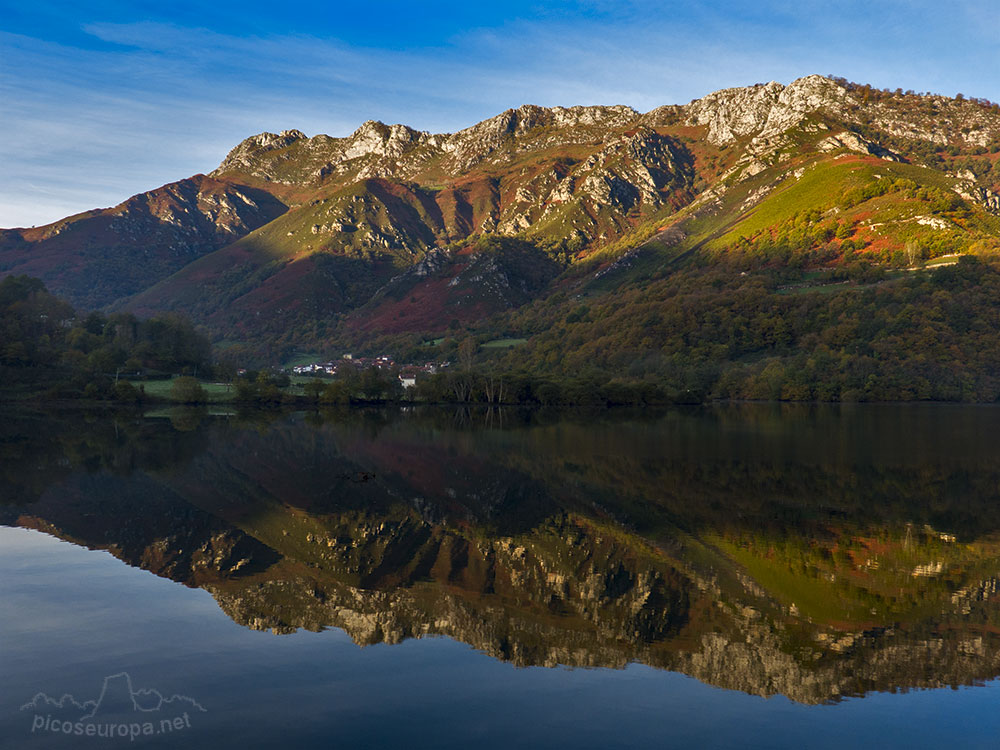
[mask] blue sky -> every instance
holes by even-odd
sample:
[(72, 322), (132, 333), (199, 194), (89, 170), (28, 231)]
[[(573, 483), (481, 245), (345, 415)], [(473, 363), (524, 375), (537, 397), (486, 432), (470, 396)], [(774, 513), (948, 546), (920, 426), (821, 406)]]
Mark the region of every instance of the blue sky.
[(785, 83), (808, 73), (830, 73), (879, 86), (1000, 99), (1000, 4), (992, 0), (786, 1), (589, 2), (423, 3), (253, 2), (88, 2), (83, 5), (43, 0), (0, 2), (0, 227), (39, 225), (85, 209), (113, 205), (135, 193), (215, 167), (233, 145), (256, 132), (298, 128), (309, 134), (347, 135), (368, 118), (439, 132), (454, 131), (517, 105), (627, 104), (644, 111), (666, 103), (682, 103), (719, 88), (776, 80)]

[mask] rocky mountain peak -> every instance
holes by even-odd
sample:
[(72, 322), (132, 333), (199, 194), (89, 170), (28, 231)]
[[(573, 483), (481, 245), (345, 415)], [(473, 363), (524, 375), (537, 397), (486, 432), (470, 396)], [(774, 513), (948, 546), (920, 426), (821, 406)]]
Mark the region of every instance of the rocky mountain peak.
[(610, 129), (621, 127), (637, 119), (640, 114), (629, 107), (621, 105), (604, 106), (543, 107), (536, 105), (526, 104), (514, 109), (509, 109), (489, 119), (445, 137), (441, 143), (441, 148), (446, 152), (453, 155), (453, 167), (462, 170), (468, 169), (494, 152), (510, 140), (530, 139), (544, 128), (560, 129), (559, 135), (552, 135), (548, 145), (552, 145), (552, 138), (566, 143), (579, 141), (582, 137), (576, 130), (591, 127)]
[(554, 124), (558, 126), (582, 126), (599, 125), (607, 127), (619, 127), (625, 125), (639, 117), (639, 112), (628, 106), (622, 105), (612, 105), (608, 106), (575, 106), (567, 108), (555, 107), (550, 109)]
[(817, 75), (811, 75), (795, 80), (782, 90), (775, 105), (770, 112), (764, 127), (764, 135), (777, 134), (796, 124), (809, 114), (824, 109), (841, 111), (849, 98), (846, 90), (828, 78)]
[(687, 125), (708, 125), (708, 141), (720, 145), (761, 130), (784, 87), (780, 84), (773, 81), (767, 84), (758, 84), (754, 86), (719, 90), (692, 102), (687, 107)]
[(493, 117), (453, 134), (452, 139), (462, 141), (473, 138), (504, 137), (510, 134), (519, 135), (524, 134), (533, 129), (548, 126), (584, 126), (599, 125), (607, 127), (619, 127), (639, 117), (639, 113), (630, 107), (622, 105), (602, 106), (544, 107), (531, 104), (524, 104), (515, 109), (509, 109)]
[(342, 156), (346, 160), (374, 154), (384, 157), (398, 157), (411, 147), (430, 135), (399, 124), (389, 126), (377, 120), (367, 120), (348, 139)]
[(225, 172), (247, 170), (255, 163), (255, 158), (266, 152), (285, 148), (300, 140), (307, 140), (307, 136), (301, 131), (294, 129), (289, 129), (277, 134), (269, 132), (264, 132), (247, 138), (232, 149), (217, 169), (209, 174), (214, 177)]
[(848, 97), (847, 91), (830, 79), (817, 75), (811, 75), (796, 80), (787, 86), (774, 82), (746, 87), (723, 89), (692, 102), (684, 108), (688, 125), (708, 125), (708, 140), (717, 145), (725, 144), (742, 137), (754, 135), (771, 136), (779, 133), (795, 125), (810, 113), (829, 107), (838, 108), (843, 106)]

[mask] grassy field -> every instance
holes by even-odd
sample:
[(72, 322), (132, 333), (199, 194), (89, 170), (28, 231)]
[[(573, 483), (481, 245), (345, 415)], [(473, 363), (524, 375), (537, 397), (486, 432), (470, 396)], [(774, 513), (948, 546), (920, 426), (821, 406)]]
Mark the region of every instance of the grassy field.
[(318, 380), (325, 383), (331, 381), (331, 377), (322, 378), (310, 375), (291, 375), (290, 379), (293, 386), (301, 386), (313, 381)]
[(228, 408), (217, 406), (207, 408), (198, 406), (165, 406), (144, 411), (143, 416), (147, 418), (162, 418), (175, 419), (189, 411), (193, 410), (207, 416), (234, 416), (238, 413), (235, 408)]
[(291, 383), (289, 387), (281, 389), (284, 392), (293, 395), (305, 395), (304, 386), (308, 383), (315, 381), (325, 384), (328, 384), (334, 380), (330, 377), (322, 378), (304, 375), (294, 375), (290, 377)]
[[(800, 179), (778, 185), (750, 212), (728, 232), (708, 244), (713, 249), (723, 249), (731, 245), (741, 236), (751, 236), (790, 219), (799, 212), (813, 210), (827, 210), (846, 189), (861, 187), (875, 181), (875, 167), (850, 159), (845, 161), (820, 163), (807, 168)], [(767, 184), (767, 176), (763, 174), (760, 179), (763, 186)], [(883, 168), (882, 173), (890, 171)]]
[(482, 348), (495, 348), (493, 349), (507, 348), (520, 345), (526, 343), (528, 339), (522, 338), (508, 338), (504, 339), (497, 339), (486, 342), (482, 344)]
[[(136, 388), (142, 385), (147, 395), (161, 399), (172, 400), (170, 393), (173, 380), (131, 381)], [(202, 387), (208, 395), (208, 403), (215, 403), (229, 402), (234, 398), (231, 386), (223, 383), (201, 382)]]
[[(227, 403), (232, 401), (235, 393), (229, 384), (201, 381), (201, 385), (208, 395), (208, 403)], [(159, 399), (172, 400), (171, 394), (172, 380), (131, 381), (136, 388), (142, 385), (149, 396)], [(291, 377), (291, 384), (287, 387), (281, 389), (283, 393), (296, 396), (305, 395), (304, 385), (314, 380), (320, 380), (320, 382), (330, 382), (309, 376), (301, 376), (297, 375)]]
[(949, 254), (926, 261), (923, 267), (930, 268), (941, 266), (953, 265), (959, 262), (960, 254)]

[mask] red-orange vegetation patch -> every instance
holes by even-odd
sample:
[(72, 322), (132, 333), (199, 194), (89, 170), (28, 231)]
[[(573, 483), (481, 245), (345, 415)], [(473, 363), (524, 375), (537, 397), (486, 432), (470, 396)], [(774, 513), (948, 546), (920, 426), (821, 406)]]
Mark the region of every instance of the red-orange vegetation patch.
[(415, 200), (415, 196), (412, 190), (406, 185), (396, 182), (380, 178), (373, 178), (366, 181), (365, 188), (371, 192), (376, 192), (380, 189), (389, 195), (402, 200), (409, 201)]
[[(495, 302), (476, 296), (474, 290), (449, 286), (452, 279), (447, 277), (425, 279), (408, 291), (401, 300), (385, 299), (373, 310), (359, 311), (351, 315), (351, 327), (364, 332), (400, 333), (405, 332), (434, 332), (446, 329), (454, 319), (461, 324), (477, 321), (498, 311), (499, 307)], [(465, 267), (461, 265), (456, 267), (456, 274), (460, 267)]]
[(464, 236), (470, 233), (475, 225), (471, 206), (462, 194), (454, 188), (446, 188), (436, 193), (435, 200), (441, 215), (443, 223), (447, 231), (452, 232), (460, 236)]
[[(251, 175), (240, 173), (226, 173), (220, 176), (216, 181), (231, 185), (252, 187), (268, 193), (289, 205), (300, 204), (312, 199), (317, 195), (315, 187), (309, 186), (287, 185), (266, 180)], [(339, 183), (335, 189), (341, 189)]]
[(449, 497), (447, 487), (454, 489), (457, 478), (453, 471), (458, 468), (457, 475), (461, 477), (474, 477), (482, 475), (483, 469), (482, 463), (469, 456), (452, 457), (448, 462), (441, 461), (438, 450), (428, 445), (390, 437), (376, 441), (358, 440), (351, 443), (350, 452), (360, 464), (373, 467), (378, 475), (398, 474), (406, 479), (407, 483), (425, 495), (444, 499)]
[(885, 555), (893, 551), (898, 545), (874, 538), (860, 537), (855, 537), (853, 541), (863, 546), (869, 552), (877, 555), (880, 554)]
[(890, 251), (902, 248), (904, 246), (897, 239), (882, 235), (879, 235), (870, 240), (863, 251), (868, 253), (884, 251)]
[(854, 160), (860, 163), (866, 164), (870, 166), (880, 166), (884, 167), (887, 166), (887, 162), (880, 157), (868, 155), (855, 155)]
[(666, 135), (681, 138), (690, 138), (697, 142), (703, 141), (708, 130), (706, 126), (682, 125), (673, 125), (671, 126), (656, 128), (656, 131), (662, 135)]
[(499, 196), (496, 188), (490, 177), (480, 174), (472, 178), (458, 180), (453, 184), (456, 200), (467, 205), (468, 214), (471, 227), (479, 226), (488, 215), (497, 209), (499, 202)]
[(236, 300), (235, 304), (250, 312), (273, 313), (280, 309), (283, 312), (297, 309), (302, 303), (303, 282), (315, 265), (308, 259), (289, 263), (277, 273), (267, 279), (258, 287), (248, 292)]
[(694, 196), (687, 188), (678, 188), (667, 195), (667, 201), (675, 211), (689, 204), (693, 200)]

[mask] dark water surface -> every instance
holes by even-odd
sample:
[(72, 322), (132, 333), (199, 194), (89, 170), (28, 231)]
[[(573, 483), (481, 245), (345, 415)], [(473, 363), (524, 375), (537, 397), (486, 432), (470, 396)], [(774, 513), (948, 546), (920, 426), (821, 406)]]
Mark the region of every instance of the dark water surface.
[(245, 748), (670, 747), (997, 747), (1000, 736), (1000, 409), (940, 405), (837, 408), (744, 405), (663, 412), (544, 413), (426, 410), (213, 416), (199, 411), (115, 414), (0, 412), (0, 742), (3, 748), (111, 747)]

